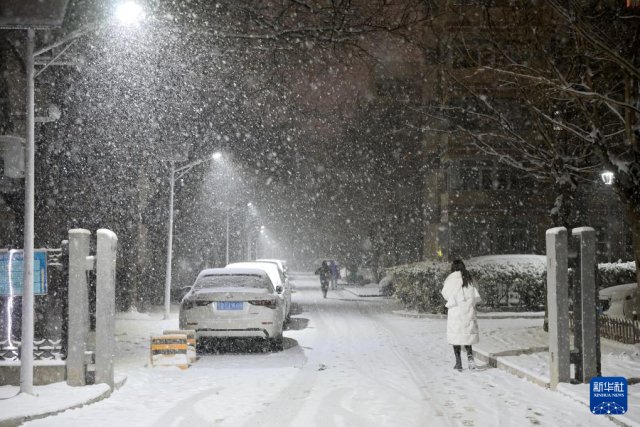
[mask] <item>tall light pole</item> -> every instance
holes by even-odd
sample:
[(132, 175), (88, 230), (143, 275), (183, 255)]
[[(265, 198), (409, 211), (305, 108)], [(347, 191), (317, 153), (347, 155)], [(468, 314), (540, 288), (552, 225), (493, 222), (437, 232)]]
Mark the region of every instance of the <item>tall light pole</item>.
[[(608, 231), (607, 254), (607, 258), (608, 262), (611, 262), (612, 256), (613, 233), (612, 229), (613, 225), (612, 214), (612, 209), (613, 207), (611, 203), (607, 203), (607, 213)], [(601, 173), (601, 178), (603, 182), (607, 187), (613, 185), (615, 177), (614, 173), (610, 171), (605, 171)], [(613, 199), (609, 190), (607, 193), (609, 198)]]
[[(170, 314), (171, 290), (172, 266), (172, 250), (174, 206), (174, 196), (175, 180), (180, 178), (190, 171), (193, 167), (208, 161), (221, 159), (222, 155), (220, 152), (216, 152), (211, 155), (177, 168), (175, 166), (175, 161), (170, 161), (170, 166), (171, 170), (170, 181), (169, 214), (169, 218), (167, 244), (166, 273), (165, 282), (164, 309), (164, 319), (168, 319)], [(227, 262), (228, 260), (228, 248), (227, 250)]]
[(226, 210), (226, 262), (225, 266), (229, 264), (229, 213), (230, 209), (228, 207)]
[[(33, 268), (34, 246), (35, 166), (35, 78), (60, 58), (78, 38), (101, 26), (93, 24), (72, 32), (46, 47), (35, 50), (35, 30), (61, 26), (66, 10), (66, 2), (59, 2), (52, 11), (39, 4), (24, 0), (15, 4), (23, 4), (26, 8), (14, 10), (12, 4), (2, 5), (8, 10), (0, 10), (0, 28), (27, 30), (25, 59), (26, 77), (26, 136), (25, 159), (25, 202), (24, 225), (23, 276), (20, 387), (20, 393), (33, 394), (33, 348), (34, 326), (34, 275)], [(47, 63), (36, 74), (35, 69), (35, 58), (62, 46), (65, 46)], [(129, 24), (135, 23), (142, 18), (142, 9), (138, 7), (138, 12), (133, 16), (129, 15)], [(46, 8), (51, 16), (41, 15)], [(28, 16), (21, 15), (28, 11)]]
[(252, 202), (248, 202), (247, 205), (247, 212), (245, 228), (246, 228), (247, 248), (247, 255), (246, 260), (249, 261), (251, 260), (251, 216), (253, 212), (253, 206)]

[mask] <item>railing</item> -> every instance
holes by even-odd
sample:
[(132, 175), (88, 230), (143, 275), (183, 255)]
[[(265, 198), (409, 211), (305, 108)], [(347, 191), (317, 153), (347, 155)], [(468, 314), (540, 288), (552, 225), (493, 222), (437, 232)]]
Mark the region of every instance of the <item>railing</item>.
[[(606, 315), (600, 315), (599, 320), (600, 337), (609, 339), (627, 344), (633, 344), (640, 343), (640, 321), (620, 318), (610, 317)], [(572, 330), (574, 326), (573, 314), (570, 312), (570, 326)]]
[[(56, 340), (44, 339), (42, 340), (34, 341), (34, 347), (33, 354), (34, 360), (59, 360), (63, 358), (64, 354), (62, 351), (62, 340)], [(17, 361), (20, 357), (20, 341), (10, 342), (6, 341), (0, 341), (0, 362), (7, 361)]]
[(640, 343), (640, 322), (628, 319), (614, 318), (604, 315), (599, 317), (600, 333), (601, 337), (602, 337), (628, 344), (633, 344)]

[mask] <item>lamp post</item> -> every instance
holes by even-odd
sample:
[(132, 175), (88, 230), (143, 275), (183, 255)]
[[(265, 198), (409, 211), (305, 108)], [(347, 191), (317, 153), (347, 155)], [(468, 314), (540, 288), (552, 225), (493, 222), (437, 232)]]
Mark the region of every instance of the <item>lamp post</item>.
[(226, 211), (226, 261), (225, 265), (229, 265), (229, 212), (230, 208), (227, 208)]
[(246, 260), (249, 261), (251, 260), (251, 215), (253, 211), (253, 206), (252, 202), (248, 202), (247, 205), (247, 212), (245, 228), (246, 229), (247, 247), (247, 253)]
[[(34, 245), (35, 167), (35, 78), (51, 65), (55, 65), (57, 60), (82, 36), (101, 26), (95, 24), (87, 26), (72, 32), (46, 47), (35, 50), (35, 30), (61, 26), (66, 11), (66, 2), (62, 2), (50, 11), (51, 16), (42, 15), (43, 7), (24, 0), (26, 9), (17, 9), (11, 4), (4, 5), (6, 10), (0, 10), (0, 28), (27, 30), (25, 59), (26, 89), (26, 136), (25, 159), (25, 202), (24, 225), (23, 270), (22, 320), (21, 343), (20, 393), (33, 394), (33, 348), (34, 326), (34, 276), (33, 267)], [(36, 73), (35, 68), (35, 61), (37, 57), (54, 49), (65, 46)], [(129, 22), (119, 21), (125, 25), (135, 23), (142, 18), (142, 9), (138, 7), (138, 12), (134, 15), (128, 14)], [(25, 10), (30, 12), (24, 17)]]
[[(613, 225), (612, 216), (612, 207), (611, 203), (607, 203), (608, 240), (607, 245), (607, 258), (608, 262), (611, 262), (612, 256), (612, 252), (613, 234), (612, 229)], [(601, 178), (603, 182), (607, 187), (613, 185), (614, 179), (615, 177), (613, 172), (609, 171), (605, 171), (601, 173)]]
[[(222, 156), (221, 152), (216, 152), (211, 155), (177, 168), (175, 166), (175, 161), (170, 161), (171, 174), (170, 179), (169, 216), (167, 247), (166, 270), (165, 285), (164, 308), (164, 319), (168, 319), (170, 314), (171, 281), (172, 273), (172, 251), (174, 204), (174, 196), (175, 180), (181, 178), (191, 170), (195, 166), (213, 160), (219, 160)], [(227, 250), (227, 262), (228, 260), (228, 248)]]

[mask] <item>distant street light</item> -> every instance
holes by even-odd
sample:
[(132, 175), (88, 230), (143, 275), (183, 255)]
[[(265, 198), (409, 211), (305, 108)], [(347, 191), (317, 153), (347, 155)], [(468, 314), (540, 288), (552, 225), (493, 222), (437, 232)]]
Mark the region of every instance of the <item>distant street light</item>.
[(614, 173), (609, 171), (606, 171), (601, 174), (601, 178), (605, 185), (612, 185), (614, 180)]
[(213, 160), (218, 160), (222, 158), (222, 153), (216, 152), (211, 155), (177, 168), (175, 166), (175, 161), (170, 161), (171, 168), (170, 185), (169, 216), (167, 247), (166, 272), (165, 285), (164, 308), (164, 319), (168, 319), (170, 314), (171, 281), (172, 271), (172, 241), (173, 237), (174, 195), (175, 180), (181, 178), (191, 170), (195, 166)]

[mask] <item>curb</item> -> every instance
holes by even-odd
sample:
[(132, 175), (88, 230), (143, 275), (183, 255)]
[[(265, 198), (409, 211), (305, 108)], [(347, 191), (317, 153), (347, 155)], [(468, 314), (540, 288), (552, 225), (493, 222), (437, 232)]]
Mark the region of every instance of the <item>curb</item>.
[[(516, 314), (506, 316), (502, 316), (494, 314), (488, 313), (484, 314), (482, 313), (478, 313), (477, 318), (480, 319), (542, 319), (545, 315), (529, 314), (524, 314), (520, 315)], [(404, 317), (417, 318), (442, 319), (446, 319), (448, 315), (444, 314), (423, 313), (415, 312), (410, 312), (401, 310), (397, 310), (392, 312), (393, 314)]]
[(548, 347), (533, 347), (528, 349), (513, 350), (497, 353), (489, 353), (477, 349), (473, 349), (474, 357), (486, 363), (490, 366), (501, 370), (545, 388), (550, 388), (550, 383), (537, 376), (523, 370), (517, 366), (503, 359), (504, 356), (514, 356), (522, 354), (529, 354), (548, 350)]
[(96, 396), (89, 399), (85, 402), (47, 412), (31, 415), (26, 415), (0, 420), (0, 427), (16, 427), (28, 421), (45, 418), (54, 415), (58, 414), (71, 409), (77, 409), (100, 401), (109, 397), (114, 390), (118, 390), (126, 383), (127, 377), (125, 376), (115, 381), (113, 389), (108, 389)]
[(444, 314), (421, 313), (415, 312), (409, 312), (400, 310), (396, 310), (391, 312), (394, 314), (403, 317), (414, 318), (418, 318), (439, 319), (446, 319), (448, 315)]
[(353, 291), (349, 288), (344, 288), (344, 290), (356, 296), (366, 298), (382, 298), (387, 297), (384, 295), (380, 295), (379, 293), (363, 294), (359, 294)]

